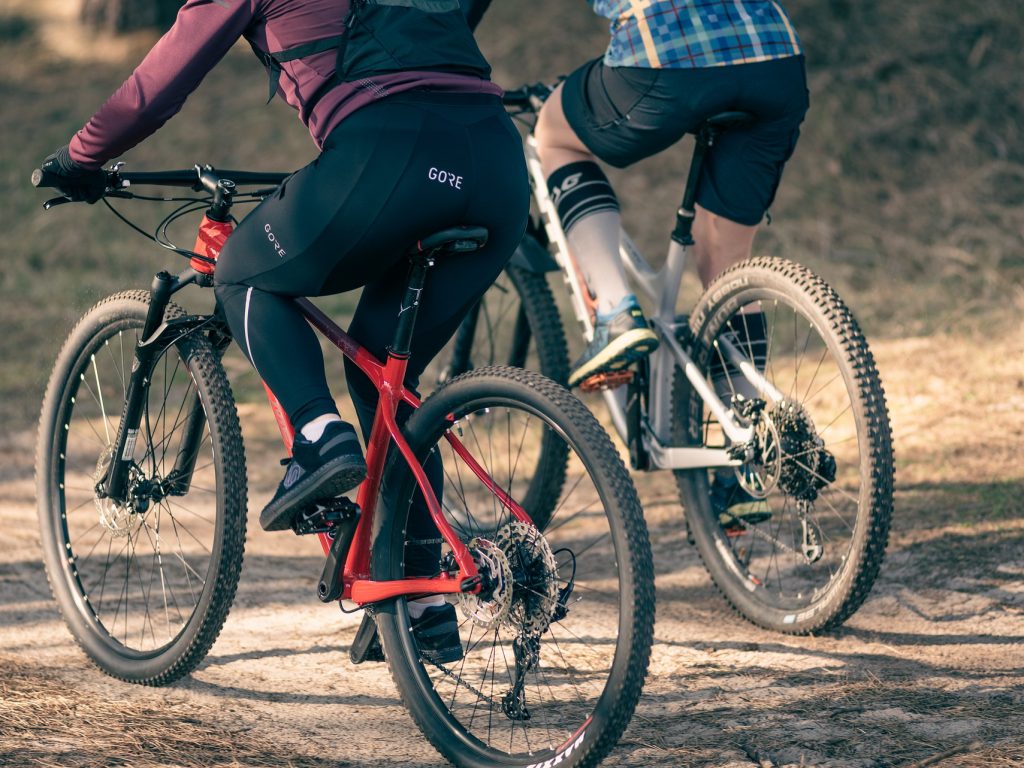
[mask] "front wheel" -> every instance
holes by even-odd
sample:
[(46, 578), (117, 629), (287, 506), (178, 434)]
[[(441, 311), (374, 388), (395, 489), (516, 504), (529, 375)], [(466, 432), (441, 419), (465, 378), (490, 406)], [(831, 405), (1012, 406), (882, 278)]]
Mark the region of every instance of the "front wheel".
[[(891, 430), (883, 391), (871, 353), (857, 323), (836, 293), (810, 270), (786, 260), (758, 257), (726, 271), (705, 291), (690, 320), (697, 363), (726, 405), (733, 407), (754, 430), (754, 438), (745, 446), (730, 445), (715, 418), (681, 371), (676, 372), (675, 444), (743, 449), (740, 466), (675, 472), (689, 530), (708, 572), (730, 603), (746, 618), (771, 630), (804, 635), (838, 626), (863, 603), (875, 579), (885, 552), (892, 510), (893, 462)], [(758, 371), (774, 391), (768, 394), (748, 372)]]
[[(643, 684), (652, 644), (654, 595), (651, 554), (641, 507), (627, 472), (607, 436), (590, 413), (570, 393), (539, 375), (512, 369), (481, 369), (457, 378), (430, 397), (410, 419), (406, 431), (410, 444), (429, 472), (443, 478), (443, 511), (486, 575), (484, 592), (451, 598), (447, 610), (457, 628), (455, 653), (441, 660), (420, 651), (423, 638), (404, 598), (383, 606), (376, 615), (387, 660), (402, 699), (427, 738), (447, 759), (460, 766), (594, 766), (617, 742), (632, 715)], [(434, 575), (451, 567), (447, 548), (409, 512), (418, 493), (405, 467), (394, 465), (385, 484), (389, 515), (382, 515), (374, 545), (374, 578), (391, 579), (408, 575)], [(567, 481), (542, 525), (531, 525), (516, 519), (448, 438), (456, 438), (497, 486), (514, 499), (523, 499), (531, 477), (522, 471), (548, 435), (562, 443), (568, 457)]]
[[(243, 555), (246, 512), (245, 460), (233, 397), (217, 354), (205, 337), (195, 333), (175, 340), (158, 353), (151, 370), (138, 434), (128, 439), (124, 453), (131, 461), (125, 502), (116, 502), (96, 490), (106, 475), (149, 302), (148, 292), (127, 292), (111, 296), (90, 309), (72, 331), (58, 357), (44, 398), (37, 451), (38, 510), (44, 559), (50, 585), (67, 626), (86, 654), (106, 673), (125, 681), (154, 685), (168, 684), (195, 669), (220, 632), (235, 593)], [(164, 315), (170, 319), (185, 313), (171, 304)]]

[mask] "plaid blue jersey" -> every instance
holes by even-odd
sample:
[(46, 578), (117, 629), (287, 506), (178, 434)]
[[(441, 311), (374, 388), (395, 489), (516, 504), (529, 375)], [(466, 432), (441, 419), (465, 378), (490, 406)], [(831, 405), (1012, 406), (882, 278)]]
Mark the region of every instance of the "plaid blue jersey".
[(605, 57), (606, 65), (654, 68), (700, 68), (750, 63), (789, 57), (802, 53), (798, 37), (786, 13), (777, 3), (770, 0), (588, 0), (596, 13), (612, 20), (610, 44)]

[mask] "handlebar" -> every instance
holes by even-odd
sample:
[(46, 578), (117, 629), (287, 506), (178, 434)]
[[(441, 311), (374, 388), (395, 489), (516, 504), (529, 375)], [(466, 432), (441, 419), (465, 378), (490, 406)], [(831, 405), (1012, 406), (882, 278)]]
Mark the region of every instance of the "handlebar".
[[(278, 172), (259, 172), (228, 170), (217, 170), (208, 165), (202, 166), (197, 165), (190, 169), (150, 172), (123, 172), (119, 165), (105, 171), (108, 177), (107, 190), (118, 190), (133, 184), (144, 185), (187, 187), (197, 191), (205, 190), (213, 194), (221, 180), (230, 180), (236, 185), (280, 185), (290, 174)], [(38, 188), (57, 188), (62, 183), (67, 183), (66, 179), (36, 168), (31, 174), (31, 183)]]

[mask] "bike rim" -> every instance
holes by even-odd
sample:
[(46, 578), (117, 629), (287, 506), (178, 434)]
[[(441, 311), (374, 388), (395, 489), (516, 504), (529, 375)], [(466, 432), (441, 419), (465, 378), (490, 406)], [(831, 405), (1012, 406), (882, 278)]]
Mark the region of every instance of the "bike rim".
[(140, 320), (109, 327), (91, 341), (69, 377), (61, 411), (53, 488), (60, 517), (58, 530), (63, 542), (65, 576), (91, 629), (122, 655), (139, 658), (156, 657), (179, 639), (207, 595), (222, 537), (218, 493), (219, 468), (204, 410), (198, 455), (186, 496), (145, 490), (166, 480), (173, 469), (198, 387), (180, 348), (173, 345), (160, 356), (154, 366), (139, 433), (131, 454), (134, 465), (131, 478), (133, 505), (117, 505), (97, 497), (94, 487), (111, 453), (139, 337)]
[[(871, 501), (870, 477), (865, 473), (870, 451), (858, 386), (845, 354), (817, 312), (764, 292), (745, 295), (730, 304), (733, 310), (712, 321), (719, 332), (710, 352), (710, 364), (724, 374), (712, 378), (726, 403), (736, 395), (767, 400), (727, 359), (719, 339), (741, 326), (748, 338), (729, 336), (784, 398), (781, 404), (766, 403), (762, 414), (755, 417), (761, 456), (739, 468), (706, 471), (711, 516), (718, 517), (717, 538), (728, 570), (758, 602), (789, 613), (790, 620), (831, 593), (835, 584), (849, 574), (862, 533), (861, 514)], [(713, 448), (729, 445), (715, 417), (704, 408), (703, 443)], [(752, 319), (760, 309), (767, 330), (761, 343), (749, 341), (758, 334)]]
[[(477, 478), (443, 437), (432, 451), (444, 465), (445, 491), (441, 500), (446, 516), (462, 539), (494, 567), (495, 549), (503, 553), (512, 576), (512, 588), (495, 590), (488, 599), (454, 599), (464, 657), (449, 664), (420, 660), (421, 686), (466, 745), (488, 759), (532, 762), (562, 750), (584, 735), (591, 721), (603, 718), (605, 700), (623, 677), (632, 625), (631, 586), (617, 564), (625, 558), (623, 533), (605, 512), (610, 494), (561, 430), (537, 412), (520, 403), (479, 403), (455, 415), (453, 431), (501, 488), (513, 498), (523, 498), (530, 480), (516, 472), (529, 464), (527, 452), (556, 437), (570, 444), (567, 479), (543, 533), (515, 521), (507, 508)], [(407, 567), (423, 560), (422, 553), (429, 545), (412, 540), (406, 545)], [(399, 627), (411, 627), (406, 600), (397, 603)], [(435, 560), (447, 552), (447, 545), (427, 555)]]

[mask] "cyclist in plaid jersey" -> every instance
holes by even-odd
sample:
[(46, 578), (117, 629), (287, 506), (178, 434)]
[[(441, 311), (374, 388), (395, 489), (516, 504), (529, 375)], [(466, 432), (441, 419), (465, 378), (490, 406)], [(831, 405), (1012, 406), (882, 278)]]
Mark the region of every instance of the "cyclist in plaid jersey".
[[(755, 230), (772, 202), (785, 164), (793, 152), (808, 103), (802, 49), (796, 31), (780, 4), (766, 0), (589, 0), (595, 12), (610, 19), (611, 40), (605, 54), (573, 72), (545, 103), (535, 130), (539, 153), (568, 241), (597, 305), (594, 340), (574, 365), (568, 382), (573, 386), (596, 374), (620, 368), (650, 353), (658, 343), (629, 287), (618, 252), (620, 220), (618, 199), (596, 160), (622, 168), (669, 147), (714, 114), (732, 110), (747, 111), (756, 117), (753, 124), (724, 132), (705, 161), (698, 188), (693, 253), (705, 287), (724, 269), (750, 256)], [(749, 318), (751, 327), (759, 327), (757, 317)]]
[[(659, 344), (629, 286), (618, 251), (620, 226), (619, 201), (596, 160), (621, 168), (668, 148), (717, 113), (736, 110), (751, 113), (753, 123), (725, 131), (705, 159), (697, 189), (693, 252), (701, 281), (706, 288), (721, 271), (750, 256), (756, 229), (773, 200), (784, 166), (793, 152), (808, 104), (803, 55), (798, 35), (781, 5), (770, 0), (588, 0), (595, 12), (611, 20), (611, 39), (605, 54), (572, 73), (544, 104), (535, 131), (542, 165), (570, 247), (596, 303), (594, 338), (574, 365), (568, 381), (572, 387), (597, 374), (622, 368), (652, 352)], [(763, 503), (745, 492), (731, 471), (717, 474), (711, 487), (711, 501), (724, 525), (743, 519), (758, 523), (770, 516)], [(765, 316), (753, 306), (745, 312), (743, 326), (730, 329), (742, 347), (763, 350), (766, 339)], [(736, 392), (746, 397), (757, 397), (744, 380), (730, 379), (723, 367), (710, 373), (717, 392), (727, 400)], [(473, 25), (491, 0), (472, 0), (468, 16)]]
[(595, 12), (612, 20), (612, 39), (603, 61), (607, 66), (659, 68), (697, 68), (752, 63), (794, 56), (801, 52), (799, 40), (785, 12), (774, 2), (726, 2), (711, 0), (638, 2), (634, 0), (591, 0)]

